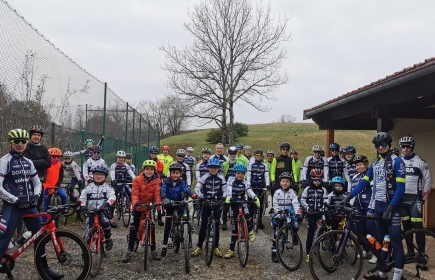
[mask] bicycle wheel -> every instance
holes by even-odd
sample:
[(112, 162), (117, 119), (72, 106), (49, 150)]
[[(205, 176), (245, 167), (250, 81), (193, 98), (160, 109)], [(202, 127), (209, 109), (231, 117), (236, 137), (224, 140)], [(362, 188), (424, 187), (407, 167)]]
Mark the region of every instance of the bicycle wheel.
[(200, 225), (201, 221), (201, 216), (200, 218), (201, 212), (201, 205), (199, 204), (195, 204), (194, 207), (191, 217), (191, 221), (192, 229), (196, 234), (199, 234)]
[(190, 259), (191, 255), (190, 253), (191, 235), (190, 228), (188, 223), (185, 223), (183, 226), (183, 244), (184, 250), (185, 268), (185, 272), (188, 274), (190, 271)]
[(213, 258), (213, 252), (215, 248), (215, 241), (216, 235), (215, 220), (211, 217), (208, 223), (206, 231), (205, 248), (205, 261), (207, 266), (210, 266), (211, 263)]
[[(51, 196), (50, 203), (50, 205), (56, 207), (59, 205), (61, 205), (60, 197), (58, 196), (56, 192)], [(56, 227), (57, 229), (59, 225), (59, 216), (58, 216), (54, 218)]]
[(120, 192), (117, 196), (115, 206), (116, 214), (117, 214), (116, 216), (118, 220), (120, 220), (122, 215), (122, 206), (121, 201), (122, 203), (121, 199), (121, 195)]
[(330, 231), (323, 234), (314, 242), (309, 255), (309, 264), (311, 275), (316, 279), (358, 279), (363, 269), (363, 258), (358, 259), (352, 266), (348, 260), (348, 255), (353, 254), (353, 252), (347, 252), (348, 249), (355, 250), (362, 256), (362, 248), (353, 234), (349, 234), (348, 237), (347, 243), (353, 242), (355, 246), (345, 248), (344, 252), (340, 255), (337, 247), (339, 244), (340, 240), (336, 240), (338, 235), (343, 235), (345, 231), (336, 230)]
[[(422, 278), (426, 279), (430, 279), (433, 274), (429, 274), (429, 272), (433, 272), (434, 267), (435, 269), (435, 260), (429, 257), (435, 255), (435, 235), (433, 232), (426, 229), (415, 229), (408, 231), (402, 236), (403, 240), (403, 245), (406, 255), (406, 262), (404, 270), (409, 272), (413, 275), (417, 275), (417, 266), (419, 269), (419, 273)], [(408, 241), (408, 245), (406, 241)]]
[(145, 223), (144, 242), (144, 260), (143, 258), (144, 264), (144, 270), (147, 270), (148, 266), (148, 259), (149, 255), (148, 251), (150, 246), (149, 244), (150, 234), (150, 224), (148, 221)]
[(276, 249), (278, 258), (280, 262), (287, 270), (292, 271), (299, 269), (302, 263), (303, 257), (303, 252), (302, 243), (297, 233), (293, 232), (292, 228), (285, 224), (279, 231), (278, 235), (276, 239)]
[(130, 223), (131, 215), (131, 213), (130, 209), (131, 205), (130, 200), (127, 194), (126, 193), (123, 199), (124, 206), (122, 216), (122, 220), (125, 227), (128, 227)]
[(259, 227), (259, 219), (260, 215), (259, 214), (259, 210), (255, 209), (254, 211), (253, 218), (253, 229), (257, 234)]
[(262, 218), (264, 216), (266, 212), (266, 208), (268, 207), (268, 192), (270, 191), (264, 191), (263, 194), (263, 198), (262, 203), (263, 209), (261, 214)]
[(56, 252), (51, 239), (52, 235), (50, 234), (45, 235), (38, 243), (34, 254), (35, 258), (35, 267), (40, 279), (50, 279), (44, 270), (42, 258), (45, 253), (46, 255), (47, 263), (50, 268), (57, 273), (65, 275), (64, 279), (86, 279), (90, 273), (92, 261), (88, 246), (87, 245), (80, 236), (70, 231), (62, 230), (56, 230), (56, 237), (61, 249), (59, 256)]
[(79, 221), (81, 227), (84, 231), (86, 228), (86, 223), (87, 219), (84, 215), (83, 213), (79, 212), (76, 213), (77, 217), (76, 215), (78, 221)]
[(316, 231), (314, 237), (313, 242), (320, 236), (328, 231), (327, 227), (325, 226), (319, 226)]
[(89, 241), (90, 251), (92, 260), (92, 264), (90, 274), (91, 277), (96, 277), (99, 273), (103, 260), (103, 256), (104, 256), (103, 252), (104, 248), (102, 243), (99, 237), (99, 233), (98, 230), (94, 228), (89, 233), (88, 239)]
[(242, 267), (245, 267), (247, 263), (248, 259), (249, 247), (249, 239), (247, 225), (245, 218), (242, 217), (238, 223), (238, 231), (239, 237), (238, 235), (237, 245), (239, 261)]

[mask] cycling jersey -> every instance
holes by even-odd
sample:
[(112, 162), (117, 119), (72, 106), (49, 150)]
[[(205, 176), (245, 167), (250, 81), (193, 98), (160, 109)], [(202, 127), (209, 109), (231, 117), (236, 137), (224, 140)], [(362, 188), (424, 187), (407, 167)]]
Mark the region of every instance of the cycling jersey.
[(282, 210), (287, 210), (293, 209), (295, 213), (296, 214), (300, 214), (300, 203), (299, 203), (297, 194), (290, 187), (286, 190), (285, 190), (281, 188), (276, 191), (275, 192), (273, 198), (273, 202), (275, 213)]
[(324, 203), (327, 203), (328, 198), (326, 188), (322, 187), (315, 188), (311, 186), (307, 186), (304, 190), (301, 197), (301, 206), (307, 209), (311, 207), (314, 211), (318, 211), (323, 208)]
[[(131, 177), (129, 173), (126, 173), (125, 180), (127, 182), (132, 182), (134, 178)], [(136, 170), (135, 165), (126, 163), (130, 166), (130, 168), (136, 176)]]
[(192, 172), (193, 170), (194, 165), (195, 161), (195, 158), (192, 156), (186, 155), (184, 159), (184, 163), (188, 164), (191, 170)]
[(246, 196), (246, 194), (252, 199), (254, 199), (256, 195), (250, 187), (247, 181), (243, 179), (239, 180), (234, 177), (230, 177), (228, 181), (227, 182), (227, 192), (226, 197), (230, 197), (234, 201), (242, 201), (246, 200), (245, 194)]
[(106, 162), (100, 157), (97, 159), (92, 158), (94, 157), (90, 157), (83, 165), (83, 176), (86, 181), (94, 179), (93, 178), (92, 169), (97, 166), (102, 165), (107, 166)]
[(269, 172), (270, 182), (275, 182), (275, 178), (276, 162), (276, 158), (273, 158), (272, 162), (270, 162), (266, 159), (265, 158), (264, 163), (268, 166)]
[(323, 169), (324, 173), (324, 177), (323, 179), (325, 182), (328, 181), (328, 166), (327, 159), (324, 157), (320, 157), (317, 159), (313, 156), (309, 156), (305, 159), (301, 173), (301, 180), (305, 180), (309, 183), (311, 180), (310, 174), (311, 170), (316, 168), (321, 169)]
[(417, 194), (420, 196), (419, 199), (425, 200), (429, 194), (432, 186), (432, 180), (430, 172), (428, 165), (424, 160), (414, 153), (407, 156), (402, 157), (405, 165), (406, 171), (406, 175), (405, 194)]
[(344, 192), (337, 193), (336, 191), (332, 191), (332, 192), (328, 194), (328, 202), (327, 202), (329, 205), (333, 205), (337, 204), (337, 203), (342, 201), (346, 196), (344, 193)]
[[(355, 207), (358, 209), (368, 209), (370, 202), (372, 194), (372, 187), (370, 184), (367, 186), (355, 196), (354, 203)], [(359, 173), (355, 174), (351, 180), (352, 189), (355, 187), (364, 176), (365, 172), (363, 173)]]
[(353, 161), (353, 159), (346, 161), (346, 170), (349, 177), (351, 178), (357, 173), (356, 169), (356, 165)]
[(270, 182), (269, 171), (267, 166), (262, 160), (260, 161), (255, 161), (254, 163), (250, 163), (250, 164), (247, 171), (247, 181), (250, 186), (252, 189), (265, 188), (266, 186), (270, 186)]
[(113, 188), (106, 183), (99, 185), (94, 184), (96, 183), (92, 183), (84, 189), (81, 194), (79, 200), (82, 206), (87, 206), (88, 210), (93, 210), (97, 209), (103, 205), (106, 201), (112, 204), (115, 202), (116, 198)]
[(213, 175), (209, 173), (202, 176), (198, 182), (195, 188), (195, 192), (199, 197), (203, 197), (208, 200), (219, 200), (226, 196), (227, 188), (226, 181), (222, 174)]
[[(191, 180), (191, 170), (188, 164), (187, 164), (183, 162), (177, 162), (183, 166), (182, 175), (182, 179), (185, 183), (186, 184), (190, 187), (192, 183)], [(168, 174), (168, 179), (170, 176), (170, 171)]]
[(202, 176), (203, 176), (209, 172), (207, 166), (207, 160), (205, 160), (198, 164), (197, 163), (196, 170), (196, 178), (197, 182), (199, 182)]
[(347, 181), (350, 182), (350, 178), (347, 172), (346, 166), (346, 162), (342, 157), (341, 159), (338, 155), (336, 156), (332, 156), (328, 158), (327, 157), (328, 167), (328, 179), (329, 181), (338, 176), (341, 177)]
[(127, 163), (113, 163), (110, 168), (110, 175), (112, 179), (117, 181), (117, 183), (123, 183), (127, 182), (126, 178), (127, 174), (134, 180), (135, 176), (136, 177), (133, 171)]
[(223, 168), (224, 172), (223, 173), (226, 180), (228, 181), (229, 177), (231, 177), (235, 176), (235, 173), (233, 169), (234, 169), (234, 165), (237, 163), (236, 160), (233, 161), (232, 162), (230, 158), (229, 160), (223, 163)]
[(221, 163), (222, 164), (229, 159), (228, 157), (222, 154), (221, 155), (215, 154), (216, 155), (212, 155), (210, 158), (210, 159), (215, 158), (217, 158)]
[(82, 178), (81, 174), (81, 170), (79, 166), (75, 161), (71, 161), (70, 163), (65, 163), (67, 162), (63, 161), (62, 164), (63, 169), (69, 174), (71, 178), (76, 178), (79, 180), (83, 179)]

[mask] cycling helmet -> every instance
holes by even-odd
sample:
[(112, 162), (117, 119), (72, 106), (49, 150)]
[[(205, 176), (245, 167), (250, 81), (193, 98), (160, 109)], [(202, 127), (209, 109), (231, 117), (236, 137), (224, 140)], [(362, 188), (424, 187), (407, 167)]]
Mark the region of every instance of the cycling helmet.
[(154, 167), (152, 168), (157, 169), (157, 166), (155, 161), (153, 160), (145, 160), (142, 164), (142, 169), (146, 167)]
[(97, 145), (93, 147), (92, 150), (94, 152), (101, 152), (102, 151), (102, 147)]
[(213, 159), (208, 160), (207, 165), (207, 167), (221, 167), (221, 165), (220, 160), (216, 158), (211, 158)]
[(323, 178), (324, 174), (323, 173), (323, 169), (317, 168), (315, 168), (310, 171), (310, 177), (313, 178)]
[(251, 146), (247, 145), (242, 148), (245, 150), (251, 150)]
[(232, 146), (228, 148), (227, 153), (230, 154), (235, 154), (233, 155), (237, 154), (237, 150), (236, 147)]
[(294, 154), (298, 155), (298, 151), (296, 150), (292, 150), (291, 149), (290, 154)]
[(322, 151), (322, 147), (318, 145), (316, 145), (312, 147), (312, 151), (314, 152), (318, 151), (316, 152), (321, 152)]
[(239, 144), (236, 144), (236, 149), (243, 149), (244, 148), (242, 144), (241, 143), (237, 143)]
[(104, 165), (99, 165), (97, 166), (92, 169), (92, 173), (99, 172), (104, 173), (106, 177), (107, 176), (108, 176), (109, 171), (107, 167)]
[(92, 139), (88, 139), (83, 143), (85, 144), (89, 143), (89, 142), (93, 144), (94, 144), (94, 141)]
[(279, 175), (279, 179), (281, 182), (281, 179), (286, 178), (290, 180), (291, 181), (293, 181), (293, 177), (291, 173), (287, 172), (283, 172)]
[(202, 158), (202, 156), (201, 155), (197, 155), (196, 160), (198, 160)]
[(400, 138), (399, 143), (400, 147), (402, 145), (409, 145), (413, 147), (415, 146), (415, 142), (414, 138), (409, 136), (405, 136), (405, 137)]
[(116, 158), (125, 158), (126, 156), (126, 155), (125, 151), (119, 150), (121, 151), (117, 151), (116, 156)]
[(345, 182), (343, 178), (339, 176), (335, 176), (337, 177), (334, 177), (331, 181), (332, 184), (336, 183), (340, 183), (343, 187), (345, 186)]
[(73, 157), (73, 153), (70, 151), (66, 151), (63, 155), (63, 156), (66, 160), (68, 158), (72, 158)]
[(62, 156), (62, 153), (60, 149), (55, 147), (50, 148), (48, 149), (49, 155), (53, 157), (54, 156), (58, 156), (58, 157)]
[(169, 151), (170, 151), (170, 149), (168, 145), (164, 145), (163, 147), (162, 145), (162, 151), (166, 150)]
[(151, 146), (149, 150), (149, 153), (152, 154), (158, 154), (159, 152), (159, 148), (155, 146)]
[(247, 172), (247, 168), (244, 164), (236, 163), (233, 168), (233, 171), (236, 172), (241, 172), (245, 173)]
[(186, 150), (182, 149), (178, 149), (176, 152), (177, 157), (179, 155), (185, 156), (186, 154)]
[(363, 163), (368, 163), (368, 158), (366, 156), (362, 155), (358, 155), (354, 157), (353, 162), (354, 164)]
[(356, 151), (355, 147), (351, 146), (347, 146), (346, 149), (346, 153), (351, 153), (355, 154), (356, 152)]
[(347, 146), (343, 146), (345, 147), (340, 148), (339, 152), (340, 150), (340, 153), (345, 153), (347, 149)]
[(396, 148), (391, 148), (390, 151), (390, 153), (395, 155), (398, 156), (400, 155), (400, 151)]
[(33, 133), (37, 133), (41, 134), (42, 137), (44, 133), (43, 130), (42, 126), (38, 125), (32, 125), (30, 129), (29, 130), (30, 137)]
[(192, 152), (193, 153), (194, 152), (194, 148), (192, 147), (187, 147), (186, 151), (188, 152)]
[(392, 140), (392, 138), (390, 134), (386, 132), (378, 132), (373, 136), (372, 143), (374, 144), (382, 142), (387, 142), (385, 143), (391, 144)]
[(339, 150), (340, 148), (339, 144), (335, 143), (331, 143), (329, 146), (329, 149), (332, 150)]
[(273, 150), (268, 150), (267, 153), (267, 155), (271, 154), (274, 155), (275, 154)]
[(211, 154), (211, 149), (207, 147), (204, 147), (201, 152), (201, 154), (202, 154), (206, 153)]
[(290, 149), (290, 144), (287, 142), (282, 142), (280, 145), (280, 149), (284, 149), (285, 148), (286, 149)]
[(20, 129), (12, 129), (8, 134), (8, 139), (9, 141), (22, 140), (28, 140), (29, 136), (26, 130)]
[(169, 169), (170, 171), (175, 170), (179, 170), (181, 172), (183, 171), (183, 167), (180, 163), (176, 162), (174, 162), (170, 164)]
[(126, 157), (125, 155), (126, 159), (132, 159), (132, 154), (130, 153), (126, 153)]
[(263, 150), (259, 149), (257, 149), (254, 151), (254, 155), (259, 155), (257, 154), (263, 155), (264, 154)]

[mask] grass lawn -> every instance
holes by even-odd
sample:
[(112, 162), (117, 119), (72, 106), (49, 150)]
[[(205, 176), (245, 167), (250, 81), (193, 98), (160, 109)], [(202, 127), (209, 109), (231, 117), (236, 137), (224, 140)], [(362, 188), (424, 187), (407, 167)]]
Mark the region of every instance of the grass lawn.
[[(273, 124), (268, 124), (248, 125), (249, 132), (247, 137), (242, 137), (236, 141), (245, 145), (250, 145), (253, 150), (259, 148), (265, 151), (270, 150), (274, 150), (276, 154), (279, 153), (279, 144), (284, 141), (289, 142), (292, 149), (298, 150), (299, 155), (299, 159), (304, 160), (306, 156), (311, 155), (311, 147), (316, 144), (326, 147), (326, 130), (319, 130), (317, 124), (305, 123), (277, 124)], [(335, 133), (335, 141), (342, 146), (353, 145), (356, 149), (358, 154), (364, 154), (369, 158), (370, 162), (374, 160), (376, 156), (376, 152), (371, 142), (372, 137), (377, 132), (373, 131), (354, 130), (350, 131), (344, 130), (337, 130)], [(171, 148), (171, 155), (175, 156), (176, 149), (191, 146), (195, 149), (194, 156), (198, 155), (203, 147), (210, 147), (214, 152), (214, 144), (205, 142), (206, 136), (210, 129), (206, 129), (170, 137), (161, 140), (161, 145), (169, 145)]]

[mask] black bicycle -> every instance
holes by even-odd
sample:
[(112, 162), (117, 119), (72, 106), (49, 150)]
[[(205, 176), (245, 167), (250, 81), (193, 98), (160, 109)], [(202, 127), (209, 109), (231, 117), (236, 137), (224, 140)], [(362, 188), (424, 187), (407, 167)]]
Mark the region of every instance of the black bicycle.
[(203, 201), (208, 205), (203, 207), (210, 207), (211, 211), (211, 213), (207, 221), (206, 235), (205, 242), (205, 261), (207, 266), (210, 266), (211, 263), (213, 258), (213, 252), (216, 247), (216, 233), (219, 228), (216, 228), (215, 209), (218, 204), (218, 202), (212, 201), (214, 202), (207, 201)]

